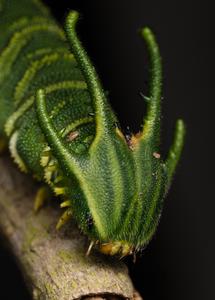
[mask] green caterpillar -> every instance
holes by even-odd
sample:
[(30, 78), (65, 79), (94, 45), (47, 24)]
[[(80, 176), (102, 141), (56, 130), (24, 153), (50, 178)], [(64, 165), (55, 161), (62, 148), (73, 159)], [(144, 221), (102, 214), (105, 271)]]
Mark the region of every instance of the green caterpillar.
[[(160, 135), (160, 107), (162, 74), (159, 50), (153, 34), (149, 28), (142, 29), (141, 34), (147, 45), (151, 60), (151, 75), (150, 94), (145, 98), (148, 108), (144, 122), (143, 131), (126, 139), (119, 127), (117, 119), (106, 99), (106, 95), (93, 66), (76, 34), (76, 25), (79, 13), (73, 11), (67, 16), (65, 32), (60, 29), (46, 7), (38, 0), (0, 0), (0, 29), (2, 34), (0, 41), (0, 148), (8, 144), (12, 157), (22, 171), (30, 173), (38, 180), (46, 183), (62, 201), (61, 207), (67, 208), (57, 226), (58, 228), (72, 216), (76, 221), (81, 231), (85, 233), (91, 241), (88, 254), (94, 244), (104, 254), (124, 256), (134, 253), (146, 246), (152, 237), (158, 224), (163, 204), (164, 197), (168, 190), (182, 150), (185, 130), (183, 120), (177, 120), (174, 140), (166, 160), (162, 160), (159, 153)], [(38, 209), (46, 195), (46, 189), (40, 188), (36, 200), (36, 208)]]

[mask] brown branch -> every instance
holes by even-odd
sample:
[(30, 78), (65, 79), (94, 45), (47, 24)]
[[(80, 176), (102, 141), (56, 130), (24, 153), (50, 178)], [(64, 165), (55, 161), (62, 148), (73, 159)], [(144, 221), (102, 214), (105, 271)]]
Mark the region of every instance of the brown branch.
[(74, 223), (67, 226), (60, 232), (56, 232), (55, 226), (61, 212), (55, 205), (48, 205), (35, 215), (32, 208), (36, 190), (35, 183), (25, 175), (21, 174), (7, 157), (2, 157), (0, 160), (0, 230), (17, 260), (25, 278), (33, 299), (71, 300), (83, 297), (97, 297), (105, 299), (134, 298), (134, 289), (128, 274), (127, 269), (123, 263), (111, 258), (107, 258), (94, 251), (89, 257), (84, 256), (88, 245), (87, 239), (81, 235)]

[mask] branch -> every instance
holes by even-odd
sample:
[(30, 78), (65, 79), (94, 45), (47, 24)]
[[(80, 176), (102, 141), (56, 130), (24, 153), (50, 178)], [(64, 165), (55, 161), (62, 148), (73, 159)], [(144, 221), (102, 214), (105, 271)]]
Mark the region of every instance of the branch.
[(1, 172), (0, 181), (0, 231), (16, 259), (22, 271), (33, 299), (71, 300), (83, 297), (101, 297), (108, 300), (113, 295), (117, 300), (121, 297), (132, 299), (138, 297), (134, 293), (134, 289), (128, 274), (126, 266), (122, 263), (112, 258), (105, 257), (93, 250), (89, 257), (85, 256), (86, 250), (88, 246), (88, 241), (80, 233), (73, 222), (58, 233), (55, 229), (56, 223), (61, 212), (56, 206), (55, 201), (51, 204), (44, 208), (37, 214), (33, 214), (33, 203), (37, 187), (28, 176), (21, 174), (13, 165), (10, 159), (7, 156), (0, 158), (0, 168)]

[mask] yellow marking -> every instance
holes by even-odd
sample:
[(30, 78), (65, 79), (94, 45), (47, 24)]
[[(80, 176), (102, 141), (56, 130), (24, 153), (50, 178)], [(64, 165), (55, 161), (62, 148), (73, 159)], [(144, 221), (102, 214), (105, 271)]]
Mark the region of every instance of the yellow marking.
[[(23, 103), (18, 109), (18, 110), (13, 113), (8, 119), (5, 125), (5, 131), (7, 136), (10, 136), (12, 133), (14, 129), (16, 121), (33, 105), (35, 98), (36, 97), (32, 96), (25, 101)], [(50, 85), (47, 87), (45, 89), (46, 94), (49, 94), (55, 91), (62, 89), (86, 89), (87, 87), (86, 83), (83, 81), (62, 81), (64, 82), (60, 82)]]
[(44, 178), (47, 183), (51, 185), (52, 183), (51, 184), (51, 179), (53, 172), (49, 170), (45, 169), (44, 174)]
[(32, 96), (24, 102), (22, 106), (10, 116), (5, 124), (5, 131), (7, 136), (10, 136), (14, 129), (14, 125), (17, 120), (30, 108), (34, 101), (34, 97)]
[(47, 147), (46, 145), (44, 149), (43, 152), (50, 153), (51, 149), (50, 146), (47, 145)]
[(40, 162), (40, 164), (42, 167), (46, 167), (48, 165), (50, 158), (50, 156), (42, 155)]
[(11, 137), (9, 143), (9, 147), (11, 154), (12, 157), (19, 167), (21, 171), (27, 173), (27, 168), (25, 164), (22, 159), (18, 153), (16, 146), (17, 144), (18, 134), (19, 134), (17, 130)]
[(121, 256), (120, 258), (124, 258), (122, 257), (132, 254), (133, 250), (133, 248), (131, 245), (124, 241), (113, 241), (115, 242), (104, 243), (100, 245), (99, 250), (103, 253), (107, 255), (111, 255), (112, 256), (118, 254), (122, 255)]
[(71, 200), (66, 200), (68, 201), (63, 201), (65, 202), (61, 203), (60, 207), (63, 208), (70, 207), (71, 205)]
[(65, 178), (61, 175), (58, 175), (59, 174), (61, 173), (59, 171), (57, 175), (57, 176), (54, 180), (54, 184), (57, 184), (63, 180)]
[(43, 167), (47, 167), (50, 162), (51, 158), (51, 150), (50, 152), (51, 148), (49, 146), (45, 146), (44, 151), (43, 149), (40, 161), (40, 165)]
[[(38, 56), (46, 54), (53, 52), (53, 49), (51, 48), (42, 48), (40, 49), (35, 50), (37, 51), (31, 52), (27, 55), (28, 60), (29, 59), (32, 59)], [(68, 53), (68, 49), (67, 49), (64, 47), (60, 47), (55, 49), (54, 50), (54, 51), (62, 54), (67, 53)]]
[[(0, 55), (0, 67), (1, 71), (0, 76), (0, 83), (2, 83), (5, 78), (10, 72), (11, 67), (18, 55), (22, 48), (27, 44), (27, 40), (25, 39), (22, 40), (16, 43), (16, 47), (14, 47), (14, 52), (6, 51), (9, 50), (8, 46)], [(12, 47), (9, 48), (11, 49)]]
[(47, 87), (44, 89), (46, 93), (47, 94), (48, 94), (54, 91), (62, 89), (74, 89), (72, 88), (79, 89), (87, 89), (87, 86), (85, 82), (83, 81), (62, 81), (64, 82), (59, 82), (51, 85)]
[[(49, 162), (48, 166), (45, 167), (44, 172), (44, 176), (45, 180), (48, 184), (52, 185), (51, 179), (54, 172), (56, 172), (58, 168), (57, 163), (55, 159), (51, 159)], [(42, 163), (41, 160), (40, 163)], [(43, 153), (42, 156), (44, 155)]]
[(39, 49), (35, 50), (37, 51), (31, 52), (27, 55), (27, 58), (30, 60), (38, 56), (42, 55), (47, 54), (53, 51), (53, 49), (49, 48), (43, 48)]
[(57, 231), (58, 230), (69, 221), (72, 217), (72, 212), (71, 208), (70, 208), (66, 210), (60, 218), (56, 226)]
[(47, 167), (48, 172), (49, 171), (52, 171), (53, 172), (57, 170), (57, 168), (56, 163), (55, 163), (51, 161)]
[(11, 31), (12, 31), (16, 30), (20, 27), (24, 26), (29, 23), (29, 18), (27, 17), (23, 17), (19, 19), (12, 23), (8, 28), (9, 33)]
[(4, 49), (0, 55), (0, 71), (1, 69), (0, 78), (0, 84), (10, 72), (11, 67), (12, 65), (15, 61), (18, 55), (22, 49), (28, 42), (29, 38), (31, 38), (32, 34), (33, 33), (37, 31), (47, 31), (52, 32), (58, 34), (63, 40), (64, 38), (64, 33), (58, 26), (47, 23), (48, 24), (37, 24), (29, 26), (25, 28), (19, 32), (14, 33), (14, 34), (10, 40), (8, 46)]
[(37, 24), (46, 23), (51, 20), (48, 20), (47, 18), (39, 16), (36, 16), (32, 18), (27, 17), (29, 16), (25, 16), (23, 17), (22, 17), (14, 22), (8, 27), (8, 31), (12, 31), (16, 30), (16, 32), (18, 28), (26, 25), (33, 25), (33, 23), (39, 23)]
[[(42, 59), (33, 62), (31, 65), (26, 71), (22, 78), (18, 83), (15, 89), (14, 100), (15, 98), (15, 105), (19, 104), (19, 103), (24, 95), (29, 86), (30, 83), (33, 79), (39, 70), (41, 70), (44, 66), (48, 66), (62, 58), (62, 54), (56, 53), (52, 53), (54, 54), (44, 56)], [(63, 58), (66, 59), (70, 61), (74, 60), (74, 58), (73, 54), (68, 53), (63, 55)]]
[(65, 193), (65, 187), (54, 187), (54, 191), (57, 196), (62, 195), (66, 194)]
[(59, 113), (66, 104), (66, 101), (61, 101), (63, 102), (59, 102), (53, 109), (50, 113), (50, 119), (53, 119), (56, 115), (60, 114)]

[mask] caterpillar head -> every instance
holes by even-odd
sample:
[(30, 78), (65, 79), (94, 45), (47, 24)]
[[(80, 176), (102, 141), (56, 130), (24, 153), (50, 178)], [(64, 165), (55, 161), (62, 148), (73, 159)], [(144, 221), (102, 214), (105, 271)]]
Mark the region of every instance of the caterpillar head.
[[(77, 12), (71, 12), (68, 17), (66, 25), (67, 36), (73, 53), (83, 73), (95, 109), (95, 136), (87, 152), (80, 154), (71, 152), (62, 138), (61, 134), (56, 131), (47, 112), (45, 102), (45, 94), (43, 90), (39, 90), (37, 94), (37, 113), (39, 122), (48, 143), (61, 169), (67, 177), (77, 181), (77, 191), (71, 186), (68, 179), (67, 195), (69, 199), (66, 203), (71, 205), (78, 223), (81, 228), (104, 254), (125, 256), (142, 248), (148, 243), (156, 229), (160, 216), (164, 197), (169, 186), (182, 149), (184, 134), (184, 125), (182, 120), (178, 120), (173, 144), (165, 161), (161, 157), (159, 150), (160, 130), (161, 68), (161, 61), (158, 47), (151, 31), (147, 28), (140, 31), (147, 44), (151, 59), (151, 80), (150, 95), (146, 98), (148, 109), (143, 128), (141, 132), (127, 140), (119, 128), (115, 126), (115, 117), (107, 102), (106, 97), (94, 68), (76, 35), (75, 28), (78, 17)], [(70, 138), (74, 138), (78, 135), (74, 132)], [(80, 199), (71, 199), (79, 195)]]

